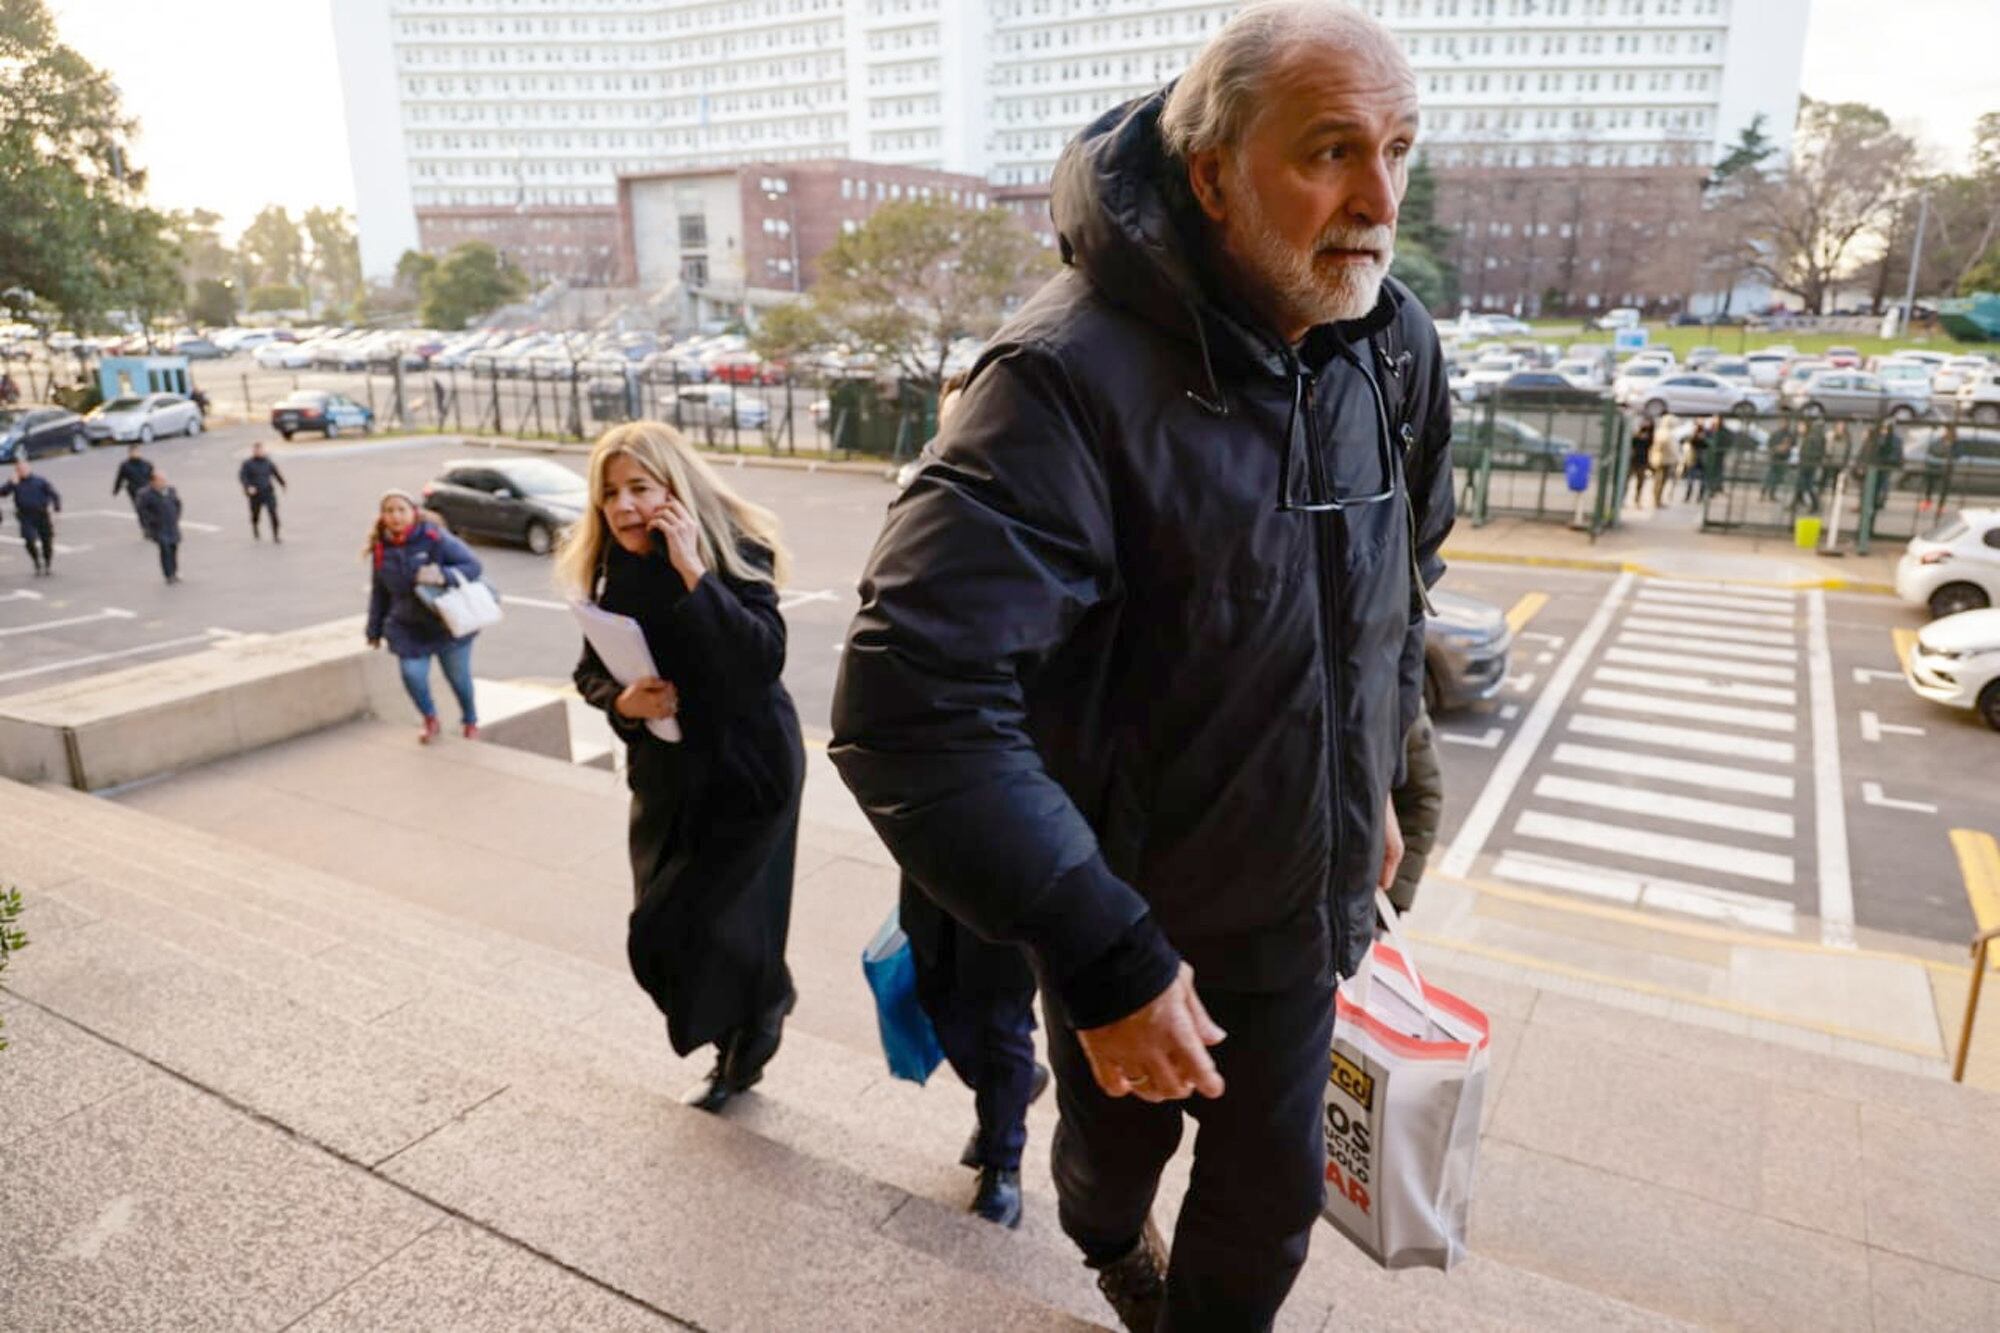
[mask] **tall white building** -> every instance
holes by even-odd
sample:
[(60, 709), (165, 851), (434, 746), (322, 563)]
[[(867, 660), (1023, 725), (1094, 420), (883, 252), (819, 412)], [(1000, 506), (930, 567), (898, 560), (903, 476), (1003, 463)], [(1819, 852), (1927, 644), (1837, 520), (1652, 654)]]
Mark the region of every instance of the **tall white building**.
[[(1099, 112), (1174, 77), (1240, 4), (1181, 0), (338, 0), (334, 12), (360, 210), (364, 268), (386, 274), (404, 248), (487, 235), (534, 267), (596, 275), (612, 266), (618, 177), (693, 166), (847, 158), (977, 174), (1002, 187), (1045, 183), (1065, 141)], [(1809, 0), (1347, 0), (1380, 19), (1402, 39), (1425, 97), (1426, 135), (1438, 165), (1648, 165), (1711, 160), (1759, 113), (1782, 145), (1794, 122)]]

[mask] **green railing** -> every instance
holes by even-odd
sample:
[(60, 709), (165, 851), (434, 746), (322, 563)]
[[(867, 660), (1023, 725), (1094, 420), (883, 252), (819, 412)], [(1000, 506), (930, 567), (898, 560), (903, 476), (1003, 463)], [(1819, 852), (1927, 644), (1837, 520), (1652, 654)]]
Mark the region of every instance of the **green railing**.
[[(1497, 396), (1471, 404), (1455, 404), (1452, 441), (1460, 521), (1478, 527), (1500, 517), (1564, 523), (1595, 534), (1616, 523), (1617, 499), (1624, 481), (1627, 423), (1611, 402), (1522, 400)], [(1582, 493), (1570, 489), (1569, 458), (1578, 453), (1589, 457), (1589, 478)]]

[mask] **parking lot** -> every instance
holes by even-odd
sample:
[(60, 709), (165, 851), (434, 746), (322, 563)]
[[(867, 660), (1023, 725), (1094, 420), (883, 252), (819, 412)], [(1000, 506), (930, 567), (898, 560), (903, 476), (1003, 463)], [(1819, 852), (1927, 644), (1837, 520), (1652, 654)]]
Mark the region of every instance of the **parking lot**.
[[(1778, 933), (1800, 930), (1835, 941), (1874, 929), (1962, 943), (1972, 923), (1947, 831), (1999, 825), (1990, 781), (2000, 739), (1971, 716), (1922, 702), (1901, 681), (1892, 631), (1920, 627), (1923, 613), (1879, 596), (1706, 586), (1607, 574), (1468, 563), (1454, 567), (1445, 585), (1511, 612), (1518, 628), (1508, 681), (1492, 703), (1440, 719), (1448, 804), (1436, 864), (1461, 874)], [(368, 574), (361, 550), (377, 497), (386, 486), (419, 487), (466, 447), (429, 439), (304, 441), (274, 451), (291, 485), (283, 497), (286, 543), (252, 542), (234, 472), (250, 441), (269, 432), (241, 426), (154, 445), (149, 453), (185, 496), (184, 584), (168, 589), (123, 500), (109, 495), (118, 449), (45, 460), (39, 467), (64, 493), (54, 579), (32, 580), (12, 522), (0, 529), (0, 694), (182, 653), (233, 635), (292, 629), (365, 610)], [(784, 519), (798, 570), (784, 600), (792, 637), (786, 677), (809, 733), (824, 737), (838, 655), (861, 571), (892, 489), (878, 478), (742, 466), (731, 478)], [(506, 600), (507, 620), (481, 637), (474, 665), (481, 678), (563, 685), (574, 663), (578, 636), (544, 557), (485, 543), (476, 548)]]

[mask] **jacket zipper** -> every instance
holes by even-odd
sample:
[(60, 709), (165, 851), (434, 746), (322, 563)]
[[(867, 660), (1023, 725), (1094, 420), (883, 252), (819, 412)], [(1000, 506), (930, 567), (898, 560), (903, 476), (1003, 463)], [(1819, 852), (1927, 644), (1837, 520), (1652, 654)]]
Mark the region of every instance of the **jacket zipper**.
[[(1331, 791), (1328, 819), (1330, 843), (1330, 860), (1323, 894), (1331, 936), (1332, 962), (1337, 971), (1343, 952), (1343, 925), (1333, 900), (1335, 869), (1341, 852), (1340, 823), (1342, 788), (1337, 716), (1344, 689), (1336, 643), (1336, 628), (1339, 610), (1337, 571), (1340, 515), (1335, 511), (1310, 515), (1317, 523), (1315, 542), (1321, 585), (1320, 607), (1321, 641), (1326, 684), (1326, 712), (1324, 723)], [(1301, 392), (1309, 471), (1316, 500), (1330, 496), (1313, 407), (1317, 376), (1295, 365), (1296, 392)]]

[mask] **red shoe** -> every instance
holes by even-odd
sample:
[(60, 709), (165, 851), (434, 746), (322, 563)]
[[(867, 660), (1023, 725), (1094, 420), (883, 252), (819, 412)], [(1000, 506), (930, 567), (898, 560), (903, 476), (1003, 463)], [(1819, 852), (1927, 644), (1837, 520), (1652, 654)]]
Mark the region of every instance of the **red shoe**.
[(435, 716), (424, 718), (418, 738), (420, 744), (428, 744), (439, 735), (441, 730), (439, 721)]
[(467, 723), (462, 726), (462, 737), (467, 740), (478, 740), (480, 734), (478, 725), (474, 723)]

